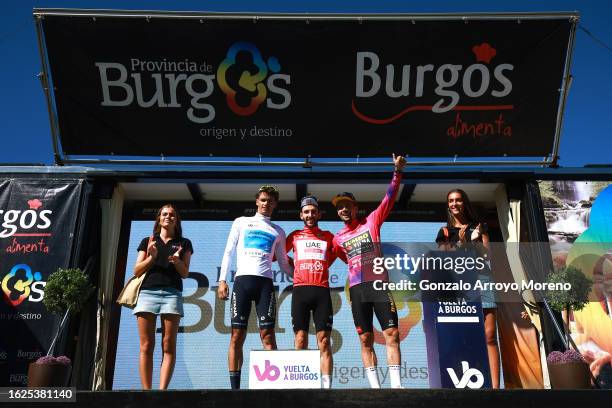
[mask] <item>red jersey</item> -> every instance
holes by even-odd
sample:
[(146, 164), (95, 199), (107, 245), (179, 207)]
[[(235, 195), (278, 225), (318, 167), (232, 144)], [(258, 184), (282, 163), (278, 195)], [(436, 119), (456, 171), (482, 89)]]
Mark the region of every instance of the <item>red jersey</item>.
[(289, 234), (286, 240), (286, 252), (293, 250), (294, 266), (293, 286), (303, 286), (308, 285), (312, 286), (329, 287), (329, 268), (336, 258), (333, 251), (333, 234), (328, 231), (324, 231), (317, 227), (312, 228), (306, 227), (301, 230), (296, 230)]

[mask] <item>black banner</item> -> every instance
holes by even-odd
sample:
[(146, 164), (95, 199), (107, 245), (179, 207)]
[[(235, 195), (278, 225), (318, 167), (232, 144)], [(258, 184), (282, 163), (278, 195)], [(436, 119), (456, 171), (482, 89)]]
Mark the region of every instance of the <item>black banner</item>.
[(2, 335), (0, 339), (0, 386), (25, 386), (27, 382), (27, 364), (46, 354), (62, 316), (49, 313), (43, 304), (44, 289), (48, 276), (59, 267), (67, 267), (69, 263), (81, 191), (81, 182), (76, 182), (10, 180), (0, 184), (0, 276), (1, 282), (0, 325)]
[(240, 19), (235, 18), (193, 19), (48, 16), (43, 21), (44, 35), (52, 73), (63, 153), (71, 155), (187, 156), (356, 157), (386, 157), (393, 152), (423, 157), (546, 156), (552, 152), (564, 65), (572, 24), (569, 18), (510, 20), (367, 20), (336, 20)]

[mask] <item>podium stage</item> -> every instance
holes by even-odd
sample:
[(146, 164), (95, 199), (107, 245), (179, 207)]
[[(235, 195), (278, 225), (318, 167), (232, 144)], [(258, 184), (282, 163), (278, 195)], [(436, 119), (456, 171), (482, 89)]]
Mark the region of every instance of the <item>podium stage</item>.
[(78, 391), (76, 403), (64, 404), (35, 402), (15, 404), (12, 406), (40, 408), (44, 406), (56, 407), (61, 406), (92, 408), (162, 408), (185, 407), (194, 408), (203, 407), (226, 408), (341, 408), (345, 407), (426, 408), (490, 407), (501, 408), (548, 408), (588, 406), (608, 406), (612, 396), (612, 391), (600, 390), (494, 390), (404, 389), (398, 390), (388, 389), (372, 390), (368, 389), (338, 390), (246, 390), (232, 391), (228, 390), (144, 391)]

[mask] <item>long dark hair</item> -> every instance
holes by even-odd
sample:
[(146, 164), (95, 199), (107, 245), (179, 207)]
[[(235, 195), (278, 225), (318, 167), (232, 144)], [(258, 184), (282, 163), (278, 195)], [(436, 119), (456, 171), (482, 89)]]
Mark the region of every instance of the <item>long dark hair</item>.
[(461, 195), (463, 203), (463, 213), (465, 217), (468, 224), (476, 223), (480, 222), (478, 216), (471, 203), (467, 194), (464, 190), (460, 189), (454, 189), (447, 192), (446, 202), (447, 206), (446, 210), (447, 214), (447, 227), (454, 227), (455, 217), (451, 213), (448, 207), (448, 199), (451, 193), (458, 193)]
[(161, 231), (160, 219), (163, 208), (171, 208), (174, 210), (176, 218), (175, 231), (175, 238), (182, 238), (182, 230), (180, 213), (174, 204), (169, 203), (164, 205), (159, 208), (156, 215), (155, 222), (153, 229), (153, 235), (159, 235)]

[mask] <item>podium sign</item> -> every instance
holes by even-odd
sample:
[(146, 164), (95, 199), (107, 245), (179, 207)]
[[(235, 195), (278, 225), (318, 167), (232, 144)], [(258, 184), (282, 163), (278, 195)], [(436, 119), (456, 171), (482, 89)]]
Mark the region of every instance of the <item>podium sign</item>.
[[(426, 334), (430, 387), (435, 388), (491, 388), (491, 383), (489, 365), (484, 334), (484, 321), (479, 291), (472, 289), (478, 277), (478, 271), (474, 268), (459, 272), (445, 270), (422, 270), (422, 279), (445, 289), (424, 291), (422, 294), (425, 336)], [(465, 257), (467, 252), (459, 251), (446, 252), (438, 251), (431, 251), (428, 256), (439, 256), (444, 258)], [(451, 287), (457, 289), (447, 290)]]
[(300, 350), (280, 351), (259, 350), (250, 352), (249, 381), (249, 389), (306, 389), (321, 388), (320, 357), (320, 352), (317, 350)]

